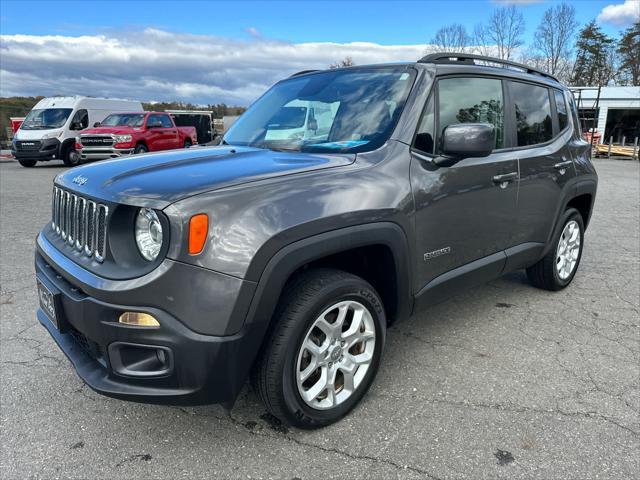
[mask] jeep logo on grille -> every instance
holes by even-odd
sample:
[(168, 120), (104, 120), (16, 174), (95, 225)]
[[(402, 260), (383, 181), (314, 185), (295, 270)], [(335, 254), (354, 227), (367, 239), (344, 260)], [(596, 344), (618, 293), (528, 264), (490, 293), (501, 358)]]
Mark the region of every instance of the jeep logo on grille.
[(80, 175), (79, 175), (72, 179), (73, 183), (74, 183), (81, 186), (85, 184), (88, 180), (87, 178)]

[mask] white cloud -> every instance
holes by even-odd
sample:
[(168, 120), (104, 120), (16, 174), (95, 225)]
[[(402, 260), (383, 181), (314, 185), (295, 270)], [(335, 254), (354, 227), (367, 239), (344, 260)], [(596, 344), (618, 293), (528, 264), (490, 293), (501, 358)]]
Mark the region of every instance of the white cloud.
[(246, 33), (255, 38), (262, 38), (262, 34), (261, 33), (257, 28), (253, 27), (247, 27), (245, 30)]
[(612, 24), (618, 26), (627, 26), (632, 24), (640, 19), (640, 0), (626, 0), (621, 4), (613, 4), (605, 6), (597, 18), (598, 21)]
[(277, 81), (301, 70), (322, 68), (349, 55), (358, 64), (410, 61), (417, 61), (424, 53), (426, 45), (383, 45), (362, 42), (342, 43), (321, 42), (296, 44), (260, 38), (244, 41), (213, 36), (176, 33), (149, 28), (138, 32), (114, 32), (106, 34), (74, 37), (59, 35), (0, 35), (0, 49), (2, 60), (0, 67), (0, 96), (29, 95), (77, 94), (138, 99), (145, 101), (179, 100), (202, 104), (224, 102), (230, 104), (246, 105)]

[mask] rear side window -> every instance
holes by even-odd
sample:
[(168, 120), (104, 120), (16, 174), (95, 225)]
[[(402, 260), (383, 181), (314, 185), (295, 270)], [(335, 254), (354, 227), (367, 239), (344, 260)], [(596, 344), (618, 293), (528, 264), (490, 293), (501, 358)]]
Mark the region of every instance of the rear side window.
[(568, 112), (564, 96), (562, 92), (555, 90), (554, 91), (555, 100), (558, 117), (559, 130), (562, 131), (567, 127), (568, 123)]
[(553, 132), (550, 101), (548, 89), (544, 87), (528, 84), (516, 82), (511, 82), (511, 94), (515, 110), (517, 134), (517, 146), (524, 146), (533, 145), (547, 142), (553, 138)]
[(438, 81), (438, 137), (441, 138), (442, 132), (448, 125), (463, 123), (488, 123), (494, 125), (496, 132), (496, 148), (504, 148), (504, 106), (502, 86), (502, 81), (497, 79), (481, 78), (463, 78), (446, 78)]

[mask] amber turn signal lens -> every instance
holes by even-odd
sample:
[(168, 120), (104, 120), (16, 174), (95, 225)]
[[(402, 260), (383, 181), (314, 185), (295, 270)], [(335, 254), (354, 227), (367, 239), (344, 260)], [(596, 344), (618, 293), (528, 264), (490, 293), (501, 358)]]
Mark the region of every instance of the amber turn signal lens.
[(189, 227), (189, 253), (193, 255), (201, 253), (205, 244), (208, 232), (208, 216), (205, 214), (198, 214), (191, 217)]
[(135, 326), (156, 327), (160, 326), (158, 320), (150, 314), (138, 312), (126, 312), (119, 316), (119, 323), (129, 325)]

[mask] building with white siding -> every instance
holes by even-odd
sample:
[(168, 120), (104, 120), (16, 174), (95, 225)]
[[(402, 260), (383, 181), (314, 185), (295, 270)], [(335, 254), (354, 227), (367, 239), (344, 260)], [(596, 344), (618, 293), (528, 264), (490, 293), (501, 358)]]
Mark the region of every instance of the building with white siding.
[(611, 137), (614, 143), (619, 144), (633, 144), (635, 138), (640, 136), (640, 87), (630, 86), (614, 86), (610, 87), (601, 87), (599, 99), (596, 105), (598, 94), (598, 87), (575, 87), (571, 88), (578, 103), (579, 114), (584, 131), (593, 128), (593, 119), (597, 118), (595, 128), (600, 135), (600, 143), (608, 143)]

